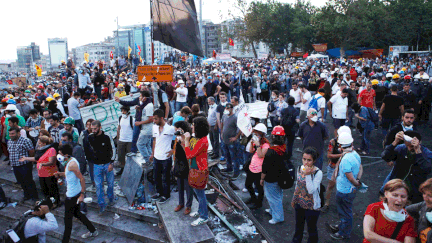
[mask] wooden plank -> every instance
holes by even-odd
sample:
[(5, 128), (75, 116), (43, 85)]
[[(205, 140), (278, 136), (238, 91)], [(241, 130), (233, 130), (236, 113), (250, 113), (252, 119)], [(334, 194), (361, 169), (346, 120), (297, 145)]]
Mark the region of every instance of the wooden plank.
[[(175, 207), (178, 205), (178, 193), (171, 193), (171, 198), (166, 202), (161, 205), (158, 201), (156, 204), (159, 211), (160, 216), (166, 232), (171, 243), (182, 243), (189, 242), (187, 243), (206, 242), (214, 242), (214, 236), (207, 224), (202, 225), (194, 227), (190, 224), (197, 218), (193, 218), (188, 215), (184, 215), (184, 209), (178, 212), (174, 212)], [(192, 207), (192, 212), (198, 211), (198, 202), (194, 199)]]

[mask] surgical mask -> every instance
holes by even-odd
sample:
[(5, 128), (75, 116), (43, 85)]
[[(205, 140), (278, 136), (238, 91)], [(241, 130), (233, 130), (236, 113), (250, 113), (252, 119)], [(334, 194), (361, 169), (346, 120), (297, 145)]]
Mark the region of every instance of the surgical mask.
[(227, 110), (225, 110), (224, 113), (225, 115), (229, 115), (231, 113)]
[(425, 215), (427, 219), (431, 224), (432, 222), (432, 212), (426, 212), (426, 215)]
[(407, 131), (413, 130), (413, 125), (409, 126), (404, 126), (403, 121), (402, 123), (402, 127), (404, 132)]
[(384, 210), (384, 215), (391, 220), (397, 222), (403, 222), (406, 218), (407, 216), (404, 210), (403, 209), (398, 212), (392, 211), (390, 211), (388, 205), (385, 203), (383, 203), (385, 209)]
[(65, 162), (65, 157), (63, 155), (59, 154), (57, 154), (57, 160), (62, 164), (66, 163)]
[(225, 105), (229, 102), (225, 101), (227, 102), (221, 102), (219, 103), (223, 106), (227, 106)]
[(180, 88), (183, 88), (184, 86), (184, 84), (180, 84)]
[(272, 99), (276, 99), (277, 97), (272, 95)]
[(8, 114), (7, 113), (6, 118), (10, 118), (12, 116)]
[(143, 105), (143, 101), (140, 101), (140, 105)]
[(316, 116), (315, 116), (310, 119), (314, 122), (317, 122), (318, 121), (318, 117)]
[(122, 118), (126, 119), (127, 118), (127, 114), (122, 114)]

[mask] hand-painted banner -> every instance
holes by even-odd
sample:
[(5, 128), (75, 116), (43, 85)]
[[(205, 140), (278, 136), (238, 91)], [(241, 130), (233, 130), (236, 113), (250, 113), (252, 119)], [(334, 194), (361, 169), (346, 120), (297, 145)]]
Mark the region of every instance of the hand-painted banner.
[[(121, 105), (113, 100), (112, 100), (90, 106), (84, 107), (80, 109), (84, 125), (88, 119), (92, 119), (99, 120), (102, 125), (102, 130), (113, 138), (117, 136), (117, 129), (119, 118), (121, 115)], [(139, 93), (132, 96), (122, 97), (121, 100), (131, 100), (139, 96)], [(134, 116), (135, 114), (135, 106), (131, 106), (130, 109), (131, 115)]]
[(327, 49), (327, 43), (324, 43), (320, 44), (312, 44), (313, 47), (315, 51), (320, 52), (325, 52)]

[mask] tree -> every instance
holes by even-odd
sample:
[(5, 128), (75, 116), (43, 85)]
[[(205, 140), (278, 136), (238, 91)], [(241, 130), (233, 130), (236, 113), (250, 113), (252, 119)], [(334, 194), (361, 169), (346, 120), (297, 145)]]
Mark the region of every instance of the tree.
[(292, 24), (292, 33), (291, 31), (293, 47), (297, 47), (306, 50), (310, 48), (312, 43), (314, 43), (315, 37), (315, 29), (313, 25), (313, 19), (317, 11), (315, 7), (310, 4), (312, 3), (302, 0), (298, 0), (294, 5), (294, 18)]

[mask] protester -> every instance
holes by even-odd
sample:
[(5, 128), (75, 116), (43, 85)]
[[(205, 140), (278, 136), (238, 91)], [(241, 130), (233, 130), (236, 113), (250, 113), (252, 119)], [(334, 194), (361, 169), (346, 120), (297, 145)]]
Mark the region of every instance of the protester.
[(194, 183), (197, 185), (191, 185), (193, 188), (199, 204), (198, 212), (194, 212), (189, 215), (192, 217), (200, 217), (191, 223), (192, 226), (198, 226), (204, 224), (208, 222), (208, 212), (206, 196), (205, 191), (205, 187), (207, 183), (209, 174), (208, 167), (208, 163), (207, 152), (209, 143), (208, 142), (207, 136), (209, 132), (209, 125), (206, 119), (202, 117), (198, 117), (193, 120), (192, 133), (195, 134), (195, 137), (191, 138), (191, 134), (187, 132), (183, 134), (184, 138), (184, 147), (187, 159), (191, 160), (190, 171), (195, 170), (198, 175), (195, 179)]
[(72, 134), (71, 134), (67, 132), (62, 134), (61, 141), (60, 145), (69, 144), (73, 147), (73, 150), (72, 155), (78, 162), (80, 166), (80, 171), (83, 175), (86, 174), (87, 170), (87, 161), (85, 155), (85, 153), (83, 147), (79, 144), (74, 142)]
[(287, 154), (288, 158), (291, 158), (294, 144), (295, 136), (299, 126), (298, 125), (299, 121), (298, 116), (299, 118), (299, 113), (297, 109), (294, 107), (295, 101), (294, 97), (289, 97), (288, 100), (288, 107), (283, 109), (281, 112), (281, 125), (284, 129), (285, 133), (285, 141)]
[[(154, 106), (150, 97), (151, 95), (149, 91), (141, 91), (140, 101), (140, 107), (142, 107), (141, 111), (141, 115), (140, 119), (135, 121), (135, 127), (142, 127), (137, 141), (137, 147), (145, 161), (149, 161), (150, 156), (152, 152), (151, 153), (152, 145), (151, 141), (152, 139), (152, 130), (153, 116)], [(132, 139), (132, 147), (134, 147), (134, 143)]]
[(228, 152), (226, 153), (227, 159), (227, 167), (221, 171), (230, 176), (232, 180), (236, 180), (240, 175), (240, 168), (241, 158), (239, 148), (239, 144), (238, 140), (240, 136), (241, 132), (237, 126), (237, 115), (234, 114), (234, 107), (232, 103), (226, 104), (224, 114), (222, 119), (221, 134), (221, 139), (223, 142), (224, 149)]
[(219, 138), (219, 129), (217, 121), (217, 105), (215, 104), (215, 100), (213, 97), (209, 97), (207, 103), (208, 101), (208, 108), (209, 106), (208, 115), (208, 121), (210, 128), (209, 132), (210, 140), (213, 150), (213, 154), (210, 159), (215, 159), (219, 158), (220, 145)]
[(381, 127), (382, 125), (382, 134), (387, 137), (388, 130), (392, 128), (399, 122), (403, 112), (404, 112), (404, 102), (403, 98), (397, 95), (397, 87), (392, 85), (391, 90), (391, 94), (384, 97), (380, 110), (379, 114), (379, 118), (382, 122)]
[(372, 120), (372, 116), (374, 112), (371, 108), (363, 106), (361, 106), (357, 103), (354, 103), (352, 107), (359, 121), (362, 135), (362, 139), (361, 146), (356, 150), (359, 152), (363, 155), (369, 155), (370, 151), (370, 145), (371, 143), (370, 138), (372, 130), (375, 128), (375, 124)]
[(24, 239), (21, 240), (24, 242), (31, 242), (46, 243), (46, 233), (58, 229), (58, 224), (56, 219), (54, 215), (49, 211), (54, 208), (52, 207), (51, 203), (46, 203), (50, 200), (46, 200), (38, 203), (38, 205), (32, 210), (31, 215), (33, 216), (28, 219), (24, 226)]
[(94, 153), (89, 143), (89, 137), (93, 132), (91, 126), (92, 122), (96, 121), (93, 119), (88, 119), (86, 122), (86, 130), (83, 131), (80, 136), (79, 141), (79, 145), (81, 145), (84, 150), (86, 160), (88, 165), (90, 177), (92, 184), (91, 186), (87, 188), (87, 190), (92, 192), (96, 192), (96, 189), (94, 177), (94, 163), (92, 154)]
[(321, 200), (319, 195), (320, 191), (320, 186), (323, 175), (322, 171), (314, 165), (319, 155), (318, 154), (315, 148), (307, 147), (303, 152), (302, 165), (299, 169), (297, 176), (295, 189), (291, 205), (295, 209), (296, 227), (292, 242), (296, 243), (297, 242), (301, 243), (303, 238), (303, 234), (305, 222), (307, 223), (308, 229), (308, 236), (309, 234), (308, 242), (318, 242), (318, 234), (317, 223), (320, 213), (319, 209), (321, 208)]
[[(348, 116), (348, 98), (347, 100), (348, 93), (348, 89), (344, 88), (346, 89), (343, 89), (337, 93), (327, 102), (327, 106), (330, 113), (333, 119), (334, 131), (335, 136), (337, 136), (337, 132), (340, 127), (345, 125), (345, 122)], [(342, 86), (340, 87), (344, 87), (346, 86)]]
[(79, 135), (80, 131), (75, 127), (73, 127), (76, 123), (76, 122), (73, 118), (69, 117), (68, 117), (64, 120), (63, 125), (64, 123), (64, 128), (59, 131), (59, 137), (61, 138), (64, 133), (69, 133), (73, 136), (73, 140), (76, 144), (77, 143), (79, 139)]
[(431, 198), (432, 200), (432, 179), (430, 178), (421, 184), (419, 190), (423, 197), (423, 201), (418, 203), (407, 206), (405, 209), (412, 218), (414, 218), (416, 228), (416, 232), (418, 236), (417, 242), (432, 242), (432, 235), (428, 233), (431, 229), (431, 223), (432, 219), (431, 215), (432, 203)]
[(268, 149), (263, 161), (262, 168), (261, 178), (260, 183), (264, 188), (265, 195), (271, 209), (264, 210), (272, 216), (272, 217), (269, 221), (270, 224), (275, 224), (280, 223), (284, 221), (284, 216), (282, 198), (283, 200), (283, 192), (278, 183), (280, 176), (286, 151), (286, 146), (284, 140), (285, 132), (282, 126), (277, 126), (272, 129), (271, 138), (273, 146)]
[(130, 115), (130, 108), (127, 106), (122, 106), (120, 109), (123, 115), (119, 119), (117, 130), (117, 143), (118, 161), (120, 165), (120, 170), (116, 174), (116, 176), (120, 176), (123, 172), (126, 162), (126, 155), (130, 152), (132, 144), (133, 136), (133, 129), (135, 122), (134, 118)]
[(48, 130), (48, 131), (53, 139), (53, 142), (56, 143), (60, 143), (61, 138), (60, 133), (60, 131), (64, 130), (64, 126), (60, 124), (60, 119), (56, 116), (52, 116), (49, 118), (50, 124), (51, 125)]
[[(405, 132), (406, 131), (413, 130), (417, 130), (417, 128), (414, 124), (415, 120), (415, 114), (414, 110), (410, 109), (405, 109), (402, 114), (402, 122), (399, 121), (396, 125), (392, 127), (385, 138), (384, 143), (384, 147), (391, 144), (394, 140), (397, 133), (401, 131)], [(399, 142), (402, 144), (403, 142), (404, 141)]]

